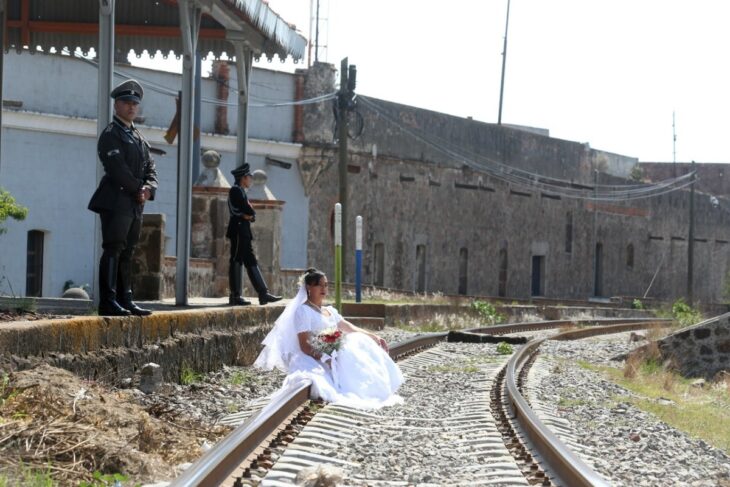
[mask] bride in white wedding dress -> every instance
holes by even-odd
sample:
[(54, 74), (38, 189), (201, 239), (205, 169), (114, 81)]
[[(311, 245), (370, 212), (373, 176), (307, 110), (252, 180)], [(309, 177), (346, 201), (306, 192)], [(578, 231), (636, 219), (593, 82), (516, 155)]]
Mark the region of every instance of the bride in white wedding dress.
[[(322, 305), (328, 289), (327, 279), (323, 272), (310, 268), (305, 274), (297, 295), (287, 306), (271, 331), (263, 341), (264, 348), (253, 365), (267, 369), (278, 368), (288, 374), (282, 389), (287, 389), (306, 380), (311, 380), (313, 396), (332, 403), (365, 409), (373, 409), (402, 402), (396, 392), (404, 380), (401, 371), (388, 354), (385, 340), (344, 320), (334, 307)], [(340, 348), (330, 355), (324, 354), (313, 345), (313, 337), (326, 329), (336, 329), (344, 334)]]

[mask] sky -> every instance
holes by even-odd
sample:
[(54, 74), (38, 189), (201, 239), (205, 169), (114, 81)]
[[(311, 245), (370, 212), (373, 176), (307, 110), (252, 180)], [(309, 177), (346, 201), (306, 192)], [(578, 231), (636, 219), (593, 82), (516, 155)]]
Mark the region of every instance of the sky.
[[(730, 144), (726, 141), (730, 126), (730, 0), (511, 0), (501, 122), (548, 129), (552, 137), (587, 143), (593, 148), (638, 158), (642, 162), (730, 162)], [(507, 0), (320, 0), (321, 23), (319, 59), (339, 66), (342, 57), (358, 67), (357, 93), (490, 123), (498, 121)], [(311, 0), (269, 0), (269, 6), (309, 38)], [(302, 64), (260, 61), (261, 67), (291, 71)]]

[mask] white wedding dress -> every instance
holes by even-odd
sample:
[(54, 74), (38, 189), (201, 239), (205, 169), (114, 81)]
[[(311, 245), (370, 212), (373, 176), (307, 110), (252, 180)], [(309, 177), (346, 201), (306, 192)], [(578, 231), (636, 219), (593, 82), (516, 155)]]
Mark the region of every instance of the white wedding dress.
[(296, 386), (307, 380), (311, 381), (313, 397), (329, 402), (364, 409), (374, 409), (402, 402), (402, 398), (395, 393), (404, 380), (401, 371), (386, 352), (371, 338), (363, 333), (355, 332), (345, 334), (340, 349), (335, 352), (330, 360), (320, 361), (302, 352), (299, 346), (297, 334), (303, 332), (317, 333), (328, 328), (335, 328), (342, 318), (335, 308), (328, 306), (322, 308), (328, 312), (328, 316), (304, 304), (306, 294), (301, 287), (296, 297), (287, 307), (263, 342), (265, 346), (254, 365), (269, 369), (276, 367), (288, 373), (282, 391)]

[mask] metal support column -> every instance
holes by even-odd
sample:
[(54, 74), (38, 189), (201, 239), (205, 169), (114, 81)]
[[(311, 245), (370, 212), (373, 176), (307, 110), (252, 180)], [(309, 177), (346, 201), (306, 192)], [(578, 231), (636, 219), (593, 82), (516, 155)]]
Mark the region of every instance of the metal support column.
[(693, 277), (694, 273), (694, 235), (695, 231), (694, 212), (695, 188), (696, 177), (695, 161), (693, 160), (691, 165), (692, 183), (690, 187), (689, 206), (689, 218), (688, 241), (687, 272), (687, 303), (690, 307), (694, 305)]
[(5, 22), (6, 0), (0, 0), (0, 172), (2, 167), (2, 114), (3, 84), (3, 70), (4, 56)]
[(194, 85), (195, 75), (195, 56), (202, 13), (195, 0), (179, 0), (180, 24), (182, 34), (183, 54), (182, 92), (180, 115), (179, 150), (177, 197), (176, 266), (176, 306), (188, 305), (189, 262), (190, 254), (191, 220), (192, 166), (193, 154)]
[[(112, 119), (112, 100), (110, 96), (113, 86), (115, 19), (115, 6), (116, 0), (99, 0), (99, 36), (97, 53), (98, 71), (97, 116), (97, 137), (105, 129)], [(99, 218), (95, 218), (94, 239), (94, 265), (99, 262), (101, 253), (101, 230)], [(99, 298), (97, 272), (93, 272), (92, 286), (94, 303), (98, 303)], [(96, 180), (97, 186), (104, 174), (103, 166), (97, 160), (96, 167)]]
[(236, 33), (229, 33), (228, 37), (235, 49), (237, 79), (238, 95), (237, 130), (236, 168), (246, 163), (248, 128), (248, 117), (249, 95), (250, 79), (253, 57), (253, 53), (247, 42), (236, 38)]
[[(193, 147), (193, 156), (192, 163), (193, 167), (192, 178), (193, 182), (197, 181), (200, 174), (200, 162), (201, 156), (200, 152), (201, 146), (200, 142), (201, 112), (201, 101), (202, 81), (201, 77), (202, 65), (202, 54), (196, 49), (195, 58), (195, 71), (194, 94)], [(196, 138), (196, 132), (198, 135)]]
[[(348, 103), (350, 99), (348, 92), (348, 81), (349, 67), (348, 58), (341, 59), (340, 78), (340, 87), (338, 95), (338, 136), (338, 172), (339, 188), (338, 199), (342, 206), (342, 219), (343, 223), (342, 236), (342, 242), (343, 248), (347, 249), (347, 231), (349, 222), (348, 218), (349, 212), (348, 189), (347, 183), (348, 169)], [(347, 277), (347, 263), (343, 260), (341, 273), (344, 281)]]

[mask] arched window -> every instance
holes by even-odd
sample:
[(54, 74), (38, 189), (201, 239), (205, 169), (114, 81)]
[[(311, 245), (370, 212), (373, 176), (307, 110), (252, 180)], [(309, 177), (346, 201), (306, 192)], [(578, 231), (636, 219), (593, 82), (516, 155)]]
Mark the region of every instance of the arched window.
[(415, 292), (420, 293), (426, 293), (426, 245), (416, 245), (416, 279)]
[(502, 297), (506, 296), (507, 283), (508, 269), (508, 253), (506, 248), (502, 248), (499, 252), (499, 269), (498, 280), (499, 278), (498, 287), (498, 296)]
[(30, 230), (27, 236), (27, 252), (26, 281), (26, 296), (38, 297), (42, 296), (43, 273), (44, 237), (44, 232), (37, 230)]
[(603, 247), (602, 243), (596, 243), (595, 247), (594, 264), (594, 296), (598, 297), (602, 296), (603, 292), (603, 262), (602, 255)]
[(373, 281), (374, 286), (384, 286), (384, 243), (376, 243), (374, 247), (374, 260)]
[(571, 212), (567, 212), (566, 216), (565, 233), (565, 253), (572, 253), (573, 229), (573, 220)]
[(633, 244), (629, 243), (626, 248), (626, 265), (629, 269), (633, 269), (634, 265), (634, 249)]
[(467, 295), (467, 287), (468, 283), (467, 280), (468, 258), (468, 248), (461, 248), (459, 252), (459, 259), (458, 294), (463, 295)]

